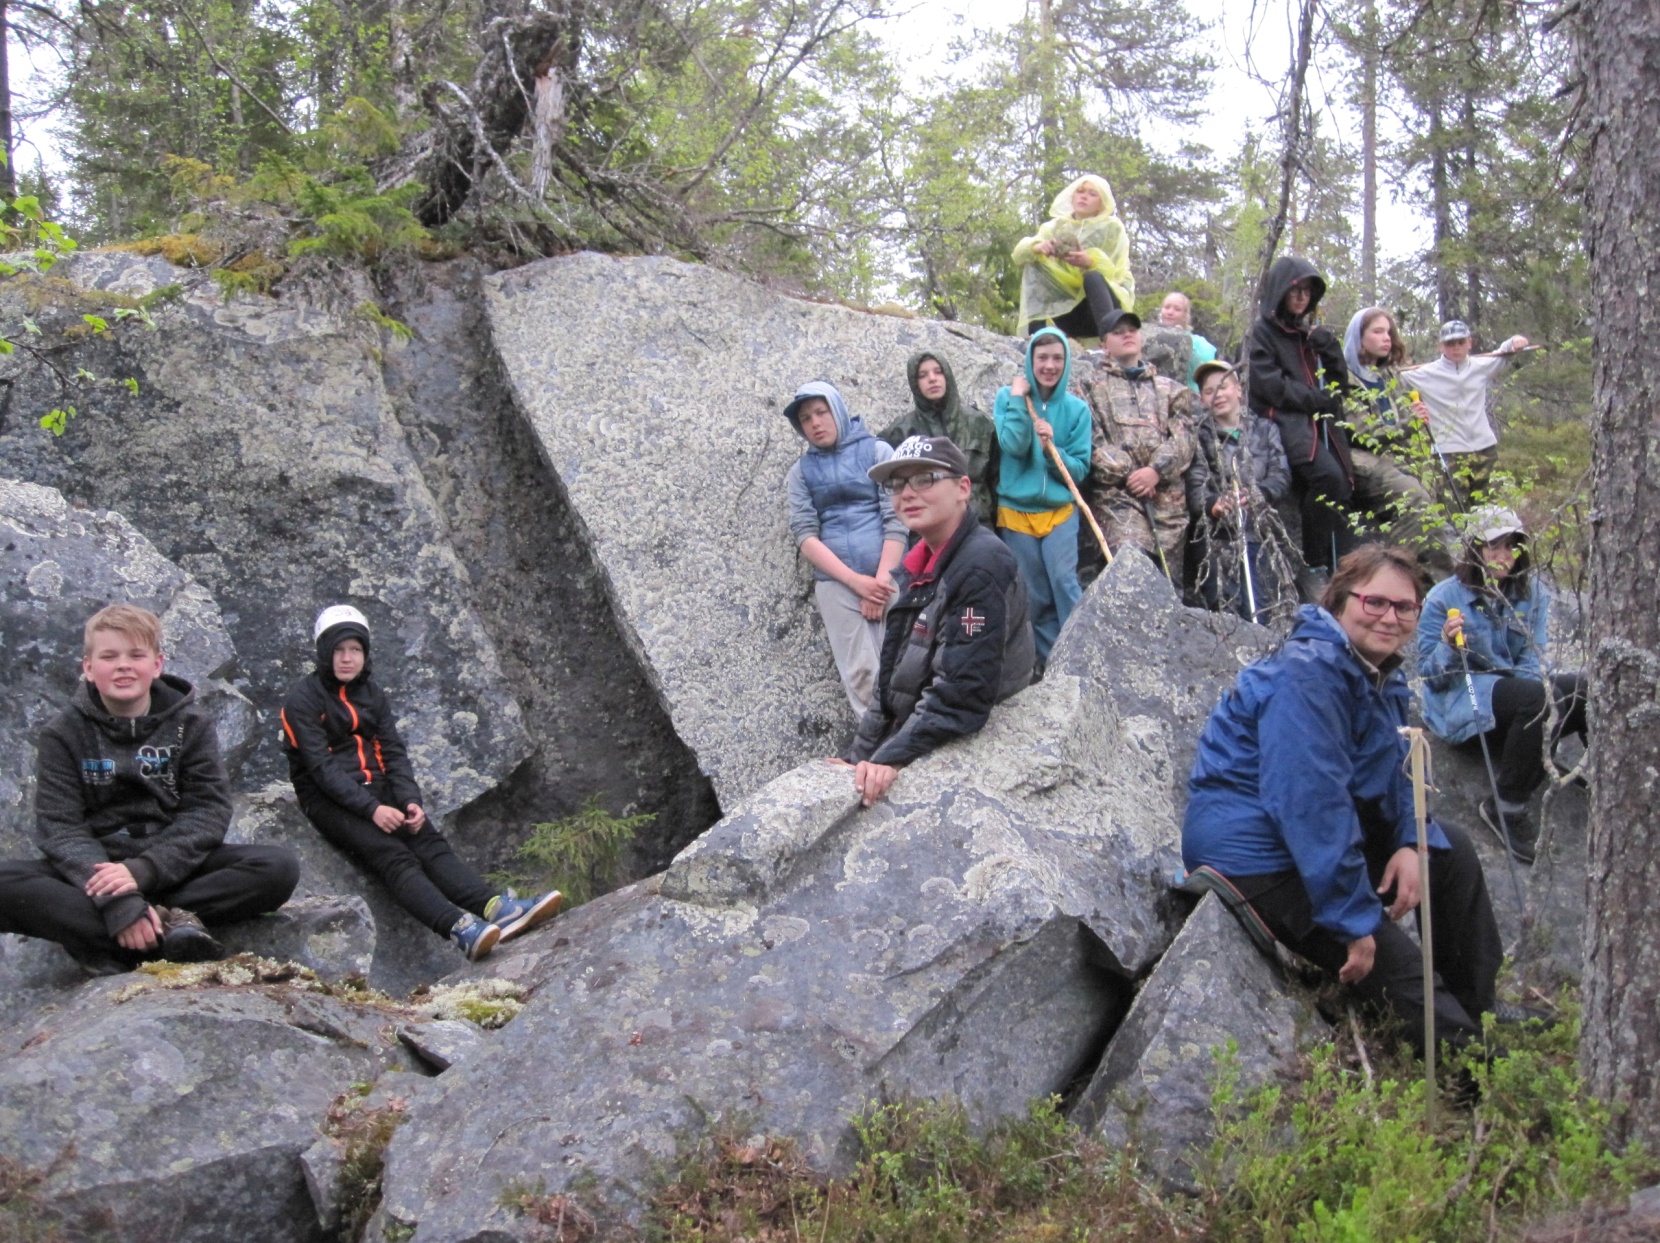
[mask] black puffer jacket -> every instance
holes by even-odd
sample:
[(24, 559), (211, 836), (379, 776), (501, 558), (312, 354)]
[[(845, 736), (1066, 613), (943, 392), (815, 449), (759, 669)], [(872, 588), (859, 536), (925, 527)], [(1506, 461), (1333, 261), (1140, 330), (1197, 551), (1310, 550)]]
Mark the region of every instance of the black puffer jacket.
[(165, 673), (152, 684), (150, 712), (138, 718), (117, 718), (108, 712), (90, 683), (82, 682), (68, 707), (44, 728), (37, 752), (36, 837), (42, 852), (67, 882), (83, 888), (99, 863), (126, 862), (141, 892), (96, 900), (112, 936), (134, 922), (146, 910), (145, 892), (165, 892), (188, 878), (223, 841), (233, 815), (229, 788), (211, 715), (196, 704), (191, 684)]
[(367, 668), (349, 684), (341, 684), (321, 658), (317, 670), (292, 685), (282, 709), (283, 742), (293, 782), (302, 810), (321, 796), (368, 819), (383, 805), (405, 810), (409, 803), (424, 804), (388, 697), (373, 681)]
[[(1286, 255), (1271, 267), (1258, 318), (1247, 337), (1249, 406), (1258, 415), (1275, 420), (1290, 464), (1314, 461), (1317, 451), (1318, 419), (1329, 432), (1332, 449), (1348, 475), (1353, 476), (1347, 433), (1336, 420), (1342, 414), (1344, 399), (1352, 388), (1340, 341), (1328, 328), (1314, 325), (1314, 315), (1327, 286), (1325, 280), (1309, 260)], [(1293, 282), (1306, 278), (1311, 286), (1311, 300), (1305, 315), (1288, 323), (1280, 307)]]
[(907, 558), (900, 594), (888, 612), (876, 698), (862, 719), (844, 758), (901, 767), (955, 738), (978, 732), (994, 706), (1030, 683), (1035, 655), (1026, 591), (1011, 551), (969, 511), (930, 573), (921, 578), (927, 547), (920, 542)]

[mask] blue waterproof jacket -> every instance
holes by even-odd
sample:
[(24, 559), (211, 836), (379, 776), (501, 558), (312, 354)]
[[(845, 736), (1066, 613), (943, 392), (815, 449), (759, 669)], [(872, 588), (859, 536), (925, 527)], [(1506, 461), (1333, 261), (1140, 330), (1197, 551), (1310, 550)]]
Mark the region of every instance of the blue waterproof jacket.
[[(1037, 415), (1052, 424), (1054, 443), (1073, 480), (1081, 482), (1088, 474), (1091, 461), (1093, 425), (1089, 404), (1069, 391), (1071, 352), (1064, 333), (1050, 326), (1036, 331), (1028, 342), (1024, 367), (1032, 403)], [(994, 418), (1001, 455), (997, 492), (997, 505), (1028, 513), (1043, 513), (1073, 503), (1072, 494), (1037, 435), (1024, 398), (1014, 396), (1010, 387), (1003, 387), (997, 394)], [(1032, 350), (1047, 338), (1058, 339), (1067, 349), (1067, 363), (1049, 398), (1043, 398), (1032, 370)]]
[[(1373, 934), (1386, 915), (1369, 877), (1362, 842), (1387, 837), (1397, 848), (1417, 843), (1411, 785), (1403, 767), (1408, 745), (1398, 731), (1406, 723), (1410, 692), (1399, 668), (1379, 673), (1362, 661), (1333, 615), (1309, 604), (1299, 609), (1292, 633), (1280, 648), (1245, 669), (1210, 717), (1199, 741), (1182, 833), (1183, 862), (1190, 870), (1205, 864), (1231, 877), (1296, 870), (1308, 891), (1315, 922), (1345, 943)], [(1430, 845), (1449, 849), (1446, 835), (1431, 821)]]
[[(839, 436), (834, 446), (823, 449), (810, 445), (786, 477), (790, 531), (797, 545), (816, 535), (849, 569), (870, 576), (878, 570), (884, 541), (889, 540), (904, 544), (908, 536), (879, 485), (868, 477), (869, 468), (892, 457), (893, 449), (867, 431), (859, 418), (850, 416), (840, 392), (828, 382), (814, 381), (802, 385), (783, 413), (800, 435), (799, 409), (804, 401), (815, 396), (827, 401), (836, 420)], [(830, 577), (814, 566), (815, 579), (826, 580)]]
[[(1549, 594), (1535, 576), (1529, 574), (1526, 598), (1514, 601), (1506, 595), (1494, 595), (1473, 589), (1454, 577), (1442, 581), (1428, 594), (1418, 623), (1416, 639), (1418, 673), (1423, 680), (1422, 709), (1425, 723), (1434, 734), (1451, 743), (1463, 742), (1495, 727), (1492, 703), (1494, 686), (1501, 676), (1540, 680), (1547, 635)], [(1473, 704), (1457, 648), (1443, 639), (1442, 632), (1450, 608), (1460, 608), (1464, 617), (1465, 652), (1477, 702)]]

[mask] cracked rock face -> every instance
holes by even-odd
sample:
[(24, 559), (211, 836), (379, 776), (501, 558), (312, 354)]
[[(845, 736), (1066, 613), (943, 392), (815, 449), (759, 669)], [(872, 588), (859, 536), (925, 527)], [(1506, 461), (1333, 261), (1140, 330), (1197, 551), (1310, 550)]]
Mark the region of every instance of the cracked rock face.
[(807, 759), (834, 753), (853, 725), (811, 597), (811, 576), (788, 534), (782, 480), (806, 445), (781, 415), (801, 382), (825, 378), (840, 386), (853, 412), (877, 432), (911, 402), (903, 368), (910, 352), (931, 347), (950, 358), (962, 392), (989, 413), (996, 389), (1013, 375), (1020, 356), (1004, 337), (940, 322), (883, 316), (783, 297), (745, 279), (672, 260), (583, 254), (526, 265), (485, 282), (493, 339), (517, 402), (557, 477), (602, 573), (625, 638), (633, 644), (679, 735), (695, 752), (725, 808)]
[[(19, 382), (11, 419), (0, 431), (0, 473), (59, 488), (72, 503), (114, 509), (218, 602), (249, 697), (269, 732), (288, 684), (312, 667), (311, 627), (318, 610), (331, 603), (354, 603), (370, 618), (376, 675), (395, 696), (431, 813), (444, 816), (489, 790), (524, 760), (530, 746), (488, 634), (469, 602), (470, 587), (387, 397), (365, 322), (298, 298), (226, 300), (206, 277), (125, 252), (89, 252), (54, 269), (52, 305), (35, 313), (49, 331), (108, 301), (183, 282), (183, 294), (157, 311), (155, 331), (127, 323), (78, 347), (76, 362), (102, 377), (137, 379), (136, 396), (117, 385), (92, 390), (61, 438), (46, 433), (34, 420), (57, 399), (38, 374)], [(287, 776), (280, 750), (267, 744), (252, 753), (248, 778), (252, 786)]]
[[(448, 1072), (441, 1091), (417, 1104), (390, 1149), (385, 1221), (414, 1227), (420, 1243), (531, 1236), (497, 1201), (498, 1181), (518, 1177), (556, 1192), (592, 1178), (614, 1213), (636, 1212), (656, 1164), (673, 1158), (680, 1140), (724, 1119), (795, 1137), (822, 1168), (844, 1168), (854, 1152), (849, 1118), (884, 1093), (958, 1096), (979, 1121), (1023, 1112), (1032, 1098), (1059, 1090), (1092, 1062), (1130, 1001), (1129, 978), (1148, 969), (1170, 941), (1174, 920), (1165, 886), (1177, 860), (1176, 786), (1184, 782), (1191, 747), (1186, 718), (1207, 707), (1261, 640), (1227, 625), (1187, 646), (1173, 642), (1184, 612), (1148, 561), (1127, 558), (1108, 571), (1074, 614), (1044, 681), (1000, 707), (982, 733), (909, 766), (881, 805), (858, 809), (848, 769), (817, 760), (783, 775), (742, 802), (660, 877), (591, 903), (473, 968), (534, 986), (534, 997), (489, 1057)], [(1155, 650), (1133, 677), (1112, 663), (1122, 649)], [(490, 1176), (480, 1179), (472, 1153), (491, 1143)]]
[(1281, 969), (1251, 943), (1235, 919), (1212, 893), (1204, 896), (1139, 993), (1074, 1111), (1074, 1120), (1097, 1129), (1115, 1147), (1135, 1139), (1153, 1170), (1168, 1182), (1187, 1190), (1195, 1189), (1194, 1167), (1213, 1137), (1211, 1098), (1218, 1074), (1217, 1051), (1237, 1045), (1231, 1063), (1240, 1094), (1296, 1074), (1298, 1055), (1331, 1035), (1306, 993), (1287, 983)]

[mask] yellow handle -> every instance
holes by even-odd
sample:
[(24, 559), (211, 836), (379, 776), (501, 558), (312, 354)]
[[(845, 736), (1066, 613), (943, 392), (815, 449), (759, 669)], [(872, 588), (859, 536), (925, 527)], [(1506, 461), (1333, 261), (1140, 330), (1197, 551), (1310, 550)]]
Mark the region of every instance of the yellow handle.
[[(1448, 615), (1449, 619), (1456, 619), (1461, 618), (1462, 614), (1461, 610), (1457, 608), (1448, 608)], [(1461, 628), (1454, 638), (1455, 645), (1461, 648), (1465, 646), (1464, 637)]]
[(1416, 390), (1409, 390), (1408, 396), (1410, 401), (1415, 404), (1421, 401), (1419, 392)]

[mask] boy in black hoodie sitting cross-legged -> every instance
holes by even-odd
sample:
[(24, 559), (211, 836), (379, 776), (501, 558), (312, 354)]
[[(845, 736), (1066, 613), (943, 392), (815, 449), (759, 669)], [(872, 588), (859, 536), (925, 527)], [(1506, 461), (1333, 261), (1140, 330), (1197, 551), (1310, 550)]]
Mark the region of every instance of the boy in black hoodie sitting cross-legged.
[(441, 936), (449, 936), (471, 961), (484, 957), (501, 940), (517, 936), (556, 914), (562, 898), (556, 889), (533, 899), (520, 899), (510, 891), (498, 894), (454, 853), (448, 841), (426, 819), (422, 798), (388, 698), (370, 678), (368, 619), (352, 606), (338, 605), (323, 610), (314, 626), (316, 669), (291, 687), (282, 712), (284, 748), (301, 810), (324, 837), (379, 877), (404, 909)]
[(147, 956), (188, 963), (221, 958), (223, 950), (203, 925), (244, 920), (281, 907), (298, 883), (299, 867), (293, 853), (280, 846), (222, 844), (233, 814), (213, 721), (186, 680), (163, 673), (161, 624), (153, 613), (122, 603), (100, 610), (85, 624), (82, 681), (70, 704), (42, 732), (37, 755), (36, 836), (45, 860), (0, 860), (0, 930), (60, 942), (91, 975), (127, 970)]

